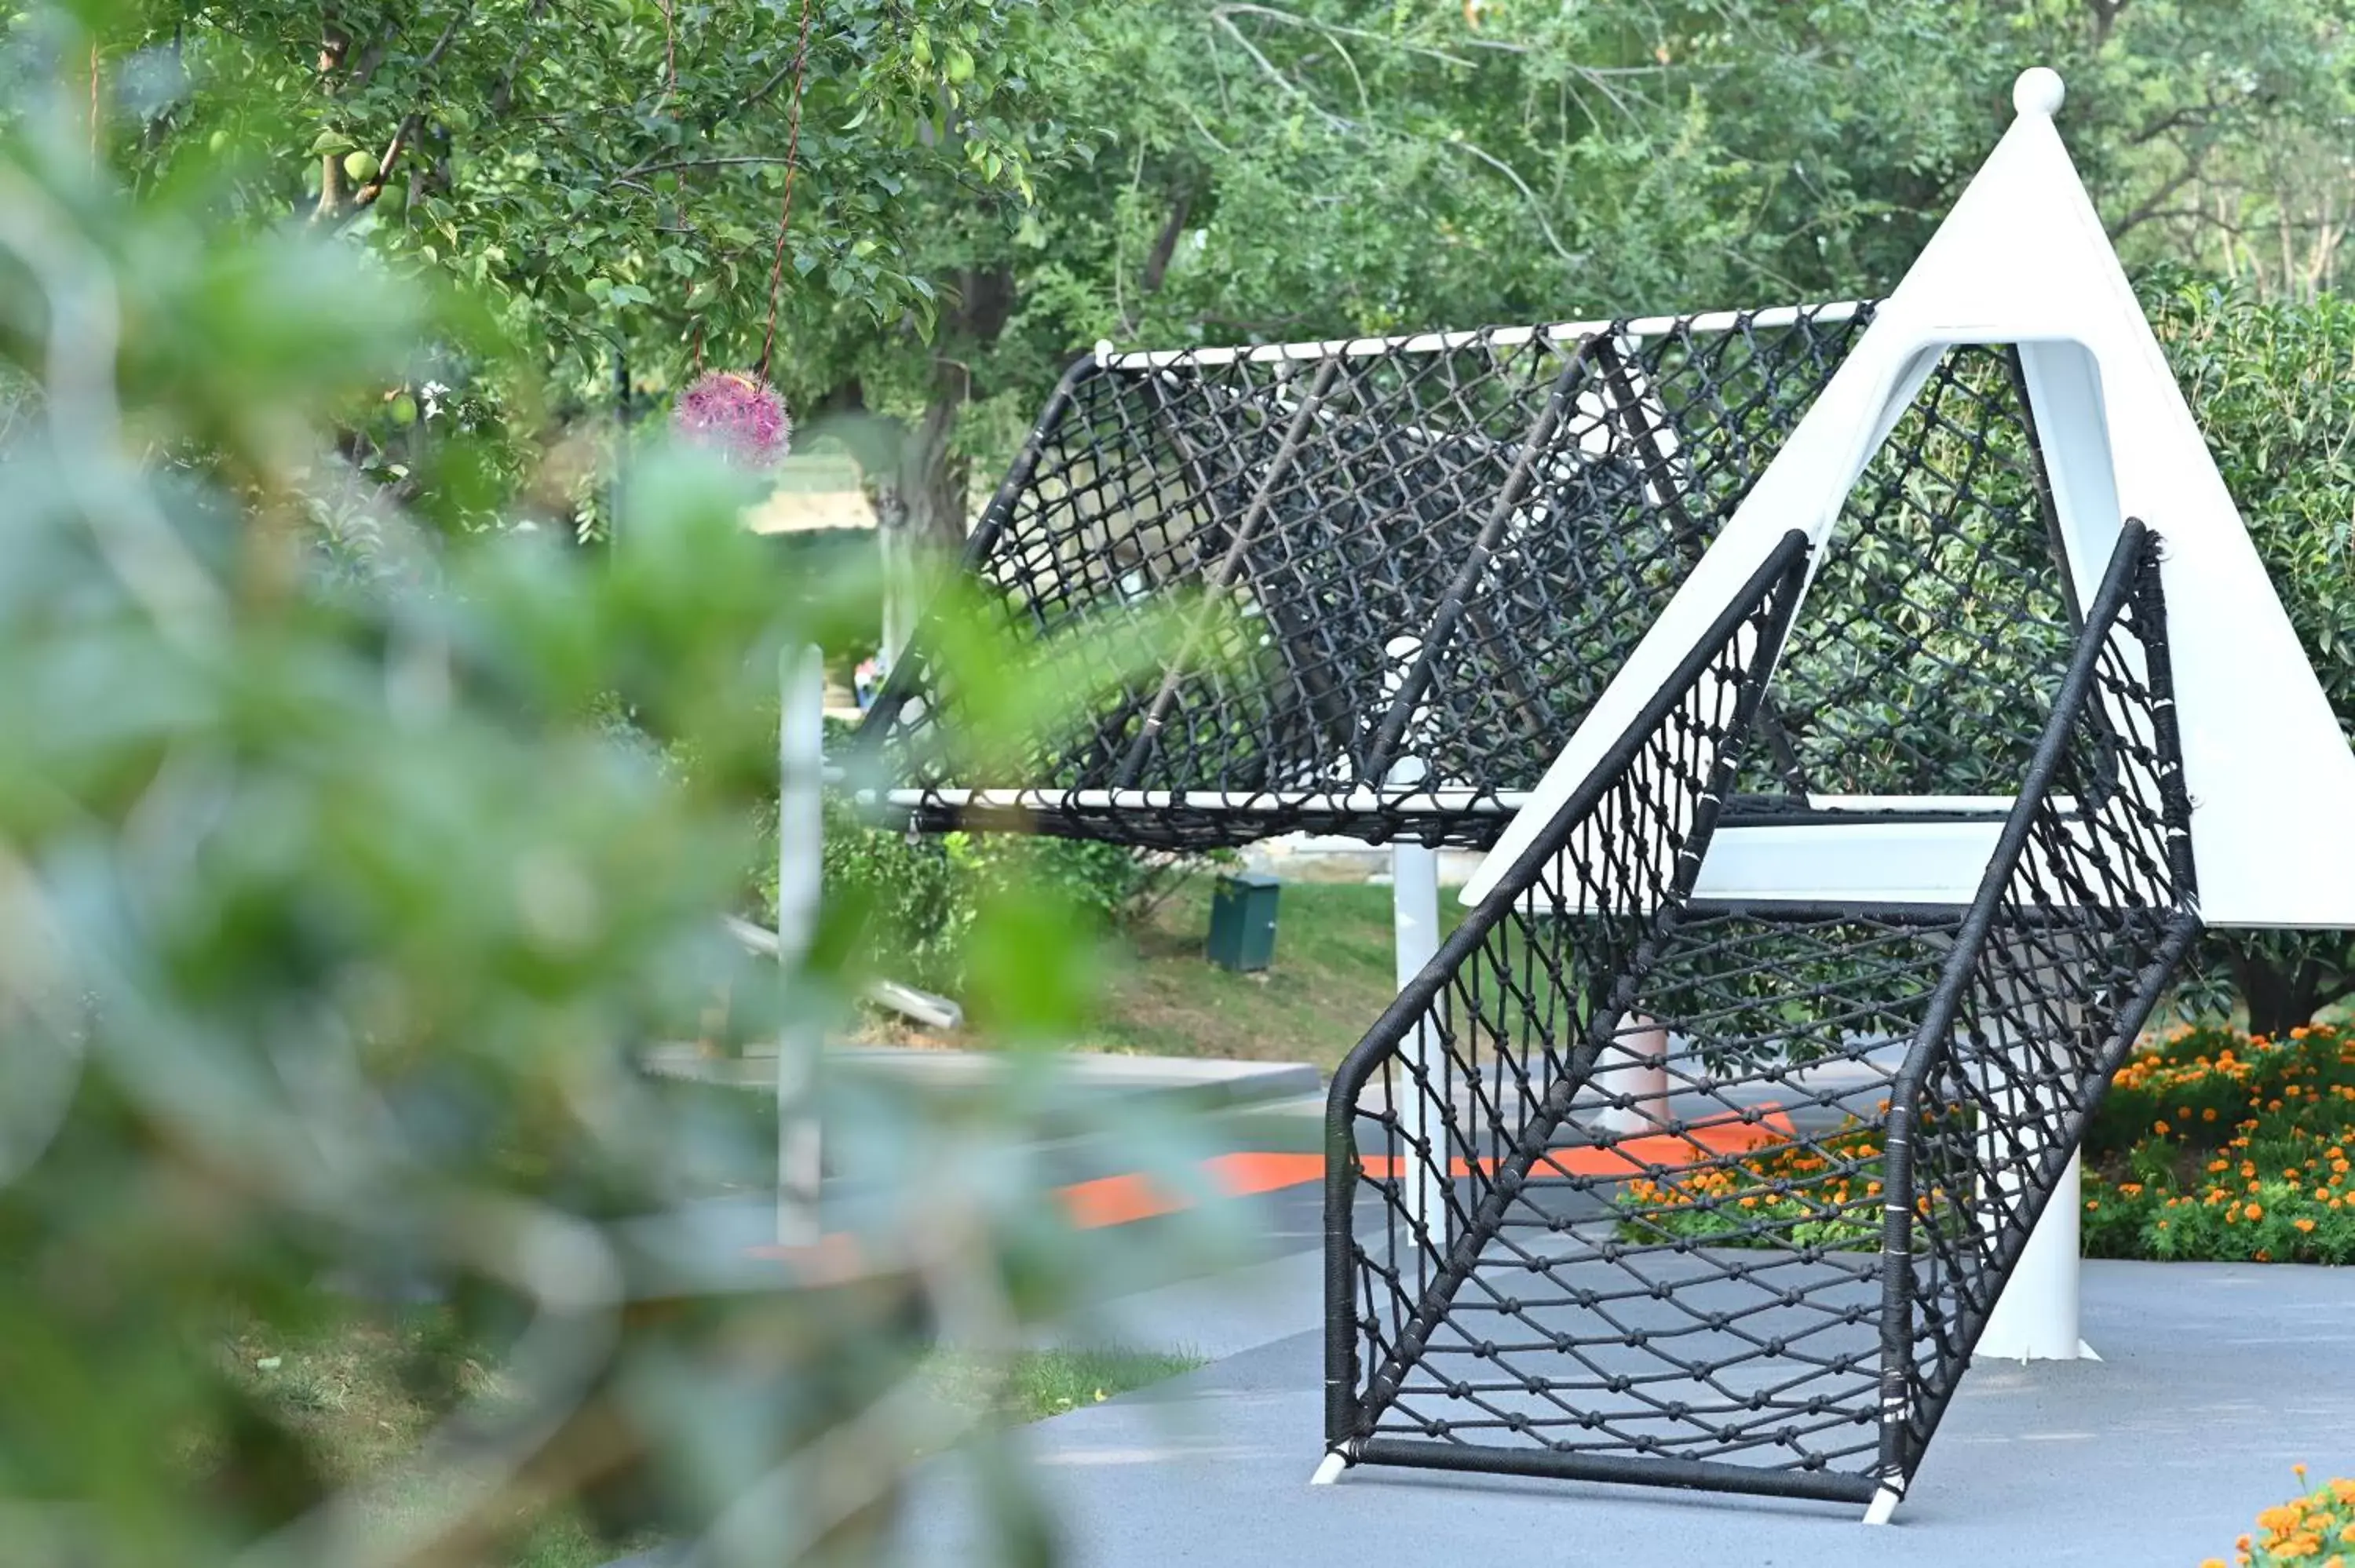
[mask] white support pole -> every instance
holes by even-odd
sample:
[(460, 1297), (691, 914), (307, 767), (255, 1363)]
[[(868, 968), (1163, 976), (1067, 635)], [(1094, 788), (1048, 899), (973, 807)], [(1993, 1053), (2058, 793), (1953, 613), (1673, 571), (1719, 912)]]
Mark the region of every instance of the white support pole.
[(2081, 1161), (2073, 1155), (1989, 1318), (1977, 1347), (1977, 1355), (1994, 1360), (2100, 1360), (2080, 1335)]
[[(1439, 946), (1438, 851), (1424, 845), (1400, 841), (1392, 844), (1394, 921), (1394, 975), (1401, 991), (1435, 958)], [(1406, 1192), (1410, 1225), (1434, 1255), (1444, 1256), (1448, 1245), (1449, 1150), (1444, 1118), (1411, 1082), (1400, 1085), (1398, 1108), (1400, 1137), (1410, 1145), (1427, 1137), (1433, 1141), (1434, 1164), (1419, 1164)], [(1408, 1046), (1409, 1055), (1422, 1079), (1436, 1087), (1442, 1075), (1435, 1070), (1436, 1044), (1428, 1023), (1418, 1022)]]
[(817, 648), (787, 648), (780, 657), (781, 696), (777, 955), (789, 989), (777, 1055), (777, 1243), (783, 1246), (811, 1246), (820, 1240), (821, 1133), (815, 1098), (824, 1031), (814, 1011), (798, 1007), (790, 989), (815, 937), (822, 874), (823, 663)]

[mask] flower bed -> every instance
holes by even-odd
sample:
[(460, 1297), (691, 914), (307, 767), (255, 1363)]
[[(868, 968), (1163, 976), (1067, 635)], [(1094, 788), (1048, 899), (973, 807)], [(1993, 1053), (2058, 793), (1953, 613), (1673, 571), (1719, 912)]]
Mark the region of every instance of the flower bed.
[[(2332, 1479), (2304, 1495), (2257, 1515), (2258, 1533), (2239, 1537), (2234, 1563), (2241, 1568), (2355, 1568), (2355, 1480)], [(2222, 1558), (2205, 1558), (2200, 1568), (2227, 1568)], [(2293, 1467), (2302, 1483), (2307, 1472), (2303, 1465)]]
[(2089, 1255), (2342, 1264), (2355, 1259), (2355, 1033), (2328, 1025), (2296, 1030), (2280, 1042), (2211, 1027), (2178, 1031), (2154, 1048), (2137, 1053), (2121, 1070), (2088, 1136), (2083, 1245)]
[[(2087, 1137), (2082, 1245), (2090, 1256), (2222, 1261), (2355, 1263), (2355, 1031), (2318, 1024), (2275, 1042), (2214, 1026), (2178, 1030), (2130, 1057), (2113, 1084)], [(1629, 1240), (1682, 1237), (1733, 1245), (1871, 1247), (1880, 1238), (1880, 1135), (1861, 1126), (1809, 1145), (1778, 1143), (1731, 1162), (1626, 1185), (1617, 1198)]]

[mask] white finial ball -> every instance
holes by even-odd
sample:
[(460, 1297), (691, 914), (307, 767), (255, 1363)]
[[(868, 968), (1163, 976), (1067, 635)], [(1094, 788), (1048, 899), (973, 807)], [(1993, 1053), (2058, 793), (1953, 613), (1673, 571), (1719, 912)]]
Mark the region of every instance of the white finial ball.
[(2016, 111), (2022, 116), (2035, 115), (2050, 119), (2057, 114), (2064, 100), (2065, 87), (2062, 78), (2055, 70), (2046, 67), (2035, 67), (2022, 72), (2016, 80), (2012, 97)]
[(1093, 355), (1100, 365), (1108, 362), (1114, 353), (1114, 345), (1110, 339), (1099, 339), (1093, 346)]

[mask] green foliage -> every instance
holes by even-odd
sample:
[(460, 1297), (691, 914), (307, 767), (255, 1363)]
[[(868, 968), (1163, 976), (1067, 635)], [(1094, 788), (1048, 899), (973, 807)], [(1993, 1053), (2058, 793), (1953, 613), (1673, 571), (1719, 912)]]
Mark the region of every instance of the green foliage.
[[(762, 544), (742, 532), (743, 477), (651, 444), (614, 488), (628, 547), (593, 560), (526, 531), (570, 458), (507, 441), (491, 461), (435, 418), (409, 425), (433, 505), (463, 492), (476, 525), (444, 538), (356, 461), (348, 435), (443, 355), (482, 366), (511, 415), (531, 404), (541, 345), (508, 346), (485, 311), (317, 225), (269, 222), (272, 175), (191, 154), (131, 191), (93, 164), (74, 97), (61, 64), (86, 58), (69, 26), (48, 10), (8, 22), (9, 106), (0, 135), (0, 1247), (19, 1265), (0, 1272), (0, 1500), (16, 1555), (123, 1564), (504, 1563), (506, 1537), (546, 1512), (701, 1539), (713, 1562), (763, 1563), (875, 1555), (909, 1456), (956, 1441), (970, 1422), (927, 1396), (916, 1372), (933, 1335), (991, 1345), (1126, 1277), (1118, 1237), (1076, 1234), (1043, 1194), (1044, 1071), (1019, 1075), (985, 1105), (943, 1106), (875, 1085), (827, 1091), (828, 1157), (885, 1221), (844, 1251), (778, 1261), (772, 1291), (746, 1290), (741, 1258), (687, 1267), (640, 1225), (761, 1154), (727, 1118), (647, 1083), (634, 1059), (650, 1043), (687, 1037), (722, 985), (747, 1035), (844, 1020), (850, 935), (832, 926), (793, 973), (746, 959), (725, 933), (774, 780), (777, 651), (842, 635), (860, 596), (828, 579), (781, 594)], [(506, 1397), (493, 1412), (461, 1403), (402, 1476), (345, 1484), (304, 1425), (333, 1391), (307, 1383), (289, 1412), (221, 1352), (235, 1340), (392, 1330), (391, 1300), (425, 1293), (496, 1361)], [(975, 917), (973, 981), (1018, 1033), (1067, 1015), (1081, 961), (1036, 939), (1060, 917), (1024, 895)], [(1035, 1560), (1036, 1510), (1018, 1470), (975, 1439), (999, 1548)], [(976, 711), (1017, 729), (1044, 699), (972, 632)], [(264, 143), (311, 66), (289, 58), (241, 99)], [(1130, 1144), (1148, 1164), (1185, 1153), (1183, 1136), (1140, 1122)]]
[[(1132, 922), (1154, 877), (1134, 851), (1108, 843), (1005, 834), (910, 836), (865, 825), (847, 804), (828, 803), (823, 896), (860, 935), (860, 962), (879, 975), (956, 995), (965, 989), (974, 927), (993, 902), (1018, 896), (1042, 899), (1078, 916), (1082, 937), (1097, 937)], [(763, 883), (763, 912), (773, 920), (774, 870)]]
[[(2343, 730), (2355, 739), (2355, 300), (2327, 296), (2308, 302), (2270, 302), (2211, 282), (2173, 274), (2154, 279), (2143, 291), (2169, 359)], [(2253, 1031), (2273, 1034), (2310, 1021), (2319, 1008), (2355, 992), (2355, 941), (2342, 933), (2214, 933), (2205, 942), (2192, 996), (2211, 1004), (2228, 985), (2241, 993)], [(2165, 519), (2149, 520), (2164, 534)]]

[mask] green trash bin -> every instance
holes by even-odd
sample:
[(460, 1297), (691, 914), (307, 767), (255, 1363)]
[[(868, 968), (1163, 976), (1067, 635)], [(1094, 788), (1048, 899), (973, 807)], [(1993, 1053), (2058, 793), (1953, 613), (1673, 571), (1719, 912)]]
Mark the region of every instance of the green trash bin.
[(1279, 880), (1272, 875), (1246, 873), (1221, 874), (1216, 883), (1206, 953), (1211, 962), (1233, 971), (1262, 971), (1270, 966), (1275, 939)]

